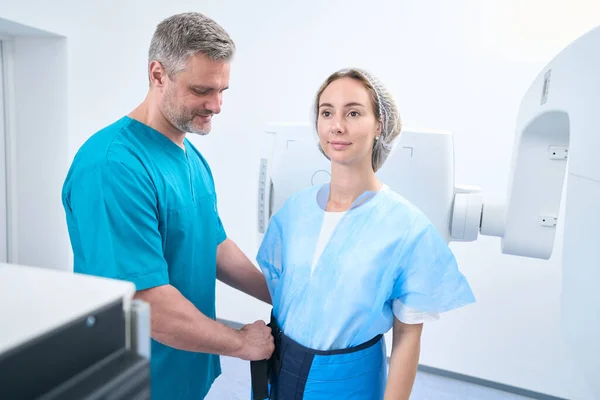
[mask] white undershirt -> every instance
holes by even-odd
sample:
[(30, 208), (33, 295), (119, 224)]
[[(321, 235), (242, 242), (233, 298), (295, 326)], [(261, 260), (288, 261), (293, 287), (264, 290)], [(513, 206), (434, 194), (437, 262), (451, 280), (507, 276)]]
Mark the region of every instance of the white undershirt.
[[(336, 226), (339, 222), (346, 212), (325, 212), (324, 218), (312, 263), (311, 270), (311, 276), (315, 266), (331, 236)], [(429, 321), (434, 321), (439, 319), (439, 314), (435, 313), (425, 313), (406, 306), (396, 299), (393, 302), (392, 310), (397, 319), (406, 324), (417, 324)]]
[(315, 266), (330, 238), (335, 228), (340, 220), (345, 214), (347, 212), (325, 212), (323, 223), (321, 229), (319, 238), (313, 260), (311, 268), (311, 275), (314, 270)]

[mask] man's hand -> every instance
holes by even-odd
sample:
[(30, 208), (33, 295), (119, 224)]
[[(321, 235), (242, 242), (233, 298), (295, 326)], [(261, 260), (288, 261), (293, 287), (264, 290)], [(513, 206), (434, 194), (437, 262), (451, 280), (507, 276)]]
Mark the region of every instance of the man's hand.
[(270, 358), (274, 350), (274, 339), (272, 335), (271, 328), (266, 325), (263, 321), (260, 320), (245, 326), (239, 331), (242, 336), (242, 345), (238, 353), (233, 356), (249, 361), (264, 360)]
[(240, 330), (233, 329), (209, 318), (204, 315), (175, 288), (169, 284), (137, 292), (135, 297), (143, 300), (149, 303), (151, 308), (151, 336), (157, 341), (174, 348), (182, 350), (230, 356), (252, 360), (268, 359), (274, 350), (274, 342), (270, 328), (265, 325), (264, 321), (258, 321), (244, 327)]

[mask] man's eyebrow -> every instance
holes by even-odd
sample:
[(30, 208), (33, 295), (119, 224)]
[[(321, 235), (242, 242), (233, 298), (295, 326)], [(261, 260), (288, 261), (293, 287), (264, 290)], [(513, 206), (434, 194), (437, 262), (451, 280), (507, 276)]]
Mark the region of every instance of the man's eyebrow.
[[(213, 87), (201, 85), (193, 85), (193, 84), (189, 86), (194, 90), (203, 91), (209, 91), (218, 90)], [(220, 90), (223, 91), (227, 90), (230, 88), (227, 86)]]

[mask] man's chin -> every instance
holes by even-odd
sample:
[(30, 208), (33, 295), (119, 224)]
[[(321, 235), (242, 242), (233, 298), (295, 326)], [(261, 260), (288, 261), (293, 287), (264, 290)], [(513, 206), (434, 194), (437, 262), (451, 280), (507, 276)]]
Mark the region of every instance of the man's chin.
[(201, 126), (197, 126), (195, 125), (190, 128), (192, 128), (189, 133), (190, 133), (203, 136), (209, 134), (211, 130), (211, 124), (209, 123), (207, 124), (202, 124)]

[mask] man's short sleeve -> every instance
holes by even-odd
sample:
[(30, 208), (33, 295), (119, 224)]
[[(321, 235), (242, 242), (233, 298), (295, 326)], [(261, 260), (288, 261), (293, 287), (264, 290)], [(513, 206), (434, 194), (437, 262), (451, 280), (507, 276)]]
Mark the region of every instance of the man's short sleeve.
[(163, 253), (162, 238), (159, 231), (156, 190), (150, 177), (142, 167), (130, 167), (118, 161), (106, 161), (71, 178), (67, 213), (76, 260), (75, 272), (125, 280), (135, 283), (137, 291), (169, 283), (168, 268)]
[(220, 216), (218, 216), (217, 238), (217, 243), (218, 245), (222, 243), (227, 237), (226, 233), (221, 220)]

